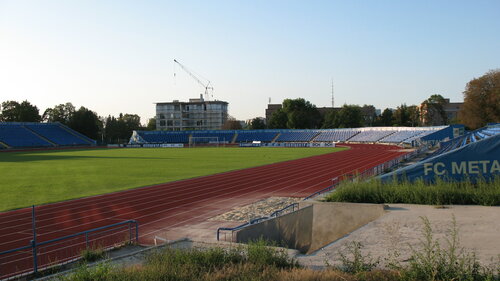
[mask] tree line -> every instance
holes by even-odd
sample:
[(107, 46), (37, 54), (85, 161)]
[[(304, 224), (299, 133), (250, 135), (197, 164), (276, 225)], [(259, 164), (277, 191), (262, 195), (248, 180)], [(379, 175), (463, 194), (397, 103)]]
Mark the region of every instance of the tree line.
[[(482, 76), (474, 79), (467, 83), (464, 93), (464, 102), (463, 107), (458, 114), (458, 120), (448, 120), (444, 110), (446, 100), (440, 95), (432, 95), (419, 106), (402, 104), (394, 110), (387, 108), (378, 116), (373, 105), (344, 105), (338, 110), (332, 110), (322, 116), (315, 105), (304, 99), (285, 99), (280, 110), (274, 112), (267, 125), (263, 118), (255, 118), (249, 123), (248, 129), (308, 129), (331, 128), (347, 128), (381, 126), (431, 126), (455, 123), (462, 123), (470, 129), (474, 129), (484, 126), (488, 123), (500, 123), (500, 70), (496, 69), (488, 72)], [(89, 137), (104, 143), (117, 143), (127, 141), (131, 135), (133, 130), (156, 130), (156, 118), (149, 119), (146, 126), (141, 125), (140, 117), (136, 114), (121, 114), (117, 117), (113, 116), (101, 117), (95, 112), (82, 106), (78, 109), (71, 103), (60, 104), (45, 110), (42, 115), (36, 106), (25, 100), (21, 102), (13, 101), (5, 101), (1, 103), (0, 114), (0, 122), (59, 122)], [(222, 129), (241, 129), (241, 123), (230, 116)]]
[(493, 70), (480, 77), (472, 80), (467, 84), (464, 93), (464, 105), (458, 113), (458, 120), (449, 120), (444, 109), (446, 102), (443, 96), (436, 94), (432, 95), (418, 106), (402, 104), (395, 109), (387, 108), (378, 116), (373, 105), (344, 105), (339, 109), (330, 111), (322, 116), (316, 106), (301, 98), (295, 99), (285, 99), (282, 104), (282, 108), (273, 113), (267, 125), (262, 123), (262, 118), (254, 118), (250, 123), (250, 129), (270, 128), (275, 129), (303, 129), (336, 128), (348, 128), (382, 126), (407, 126), (411, 127), (422, 126), (434, 126), (460, 123), (471, 129), (476, 129), (490, 123), (500, 122), (500, 70)]
[[(266, 127), (276, 129), (311, 129), (350, 128), (380, 126), (421, 126), (419, 109), (416, 105), (408, 106), (404, 103), (393, 110), (386, 108), (380, 115), (376, 115), (376, 108), (372, 105), (351, 105), (345, 104), (339, 109), (332, 109), (322, 116), (318, 109), (311, 103), (301, 98), (296, 99), (288, 99), (284, 100), (282, 108), (272, 115)], [(250, 127), (254, 127), (255, 122), (260, 127), (264, 126), (258, 118), (251, 120)]]
[(117, 117), (113, 116), (101, 117), (95, 112), (83, 106), (78, 109), (71, 103), (60, 104), (45, 110), (42, 115), (36, 106), (25, 100), (24, 102), (10, 101), (5, 101), (1, 103), (0, 122), (59, 122), (91, 138), (103, 143), (118, 143), (127, 142), (131, 135), (133, 130), (156, 130), (156, 122), (154, 118), (150, 119), (146, 126), (142, 126), (140, 118), (137, 114), (121, 114)]

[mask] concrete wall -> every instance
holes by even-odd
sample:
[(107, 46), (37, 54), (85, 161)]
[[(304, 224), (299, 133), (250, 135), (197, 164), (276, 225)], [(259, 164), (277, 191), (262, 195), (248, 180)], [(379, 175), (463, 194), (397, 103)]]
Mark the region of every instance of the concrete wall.
[(303, 253), (310, 253), (344, 236), (358, 228), (376, 219), (385, 213), (384, 205), (375, 204), (314, 202), (305, 202), (300, 205), (300, 210), (260, 223), (243, 228), (235, 233), (236, 238), (236, 242), (247, 242), (251, 240), (256, 240), (262, 237), (267, 240), (274, 241), (289, 248), (297, 249)]
[(313, 220), (313, 232), (310, 249), (307, 253), (313, 252), (330, 243), (341, 238), (362, 226), (376, 219), (385, 213), (384, 205), (376, 204), (342, 203), (316, 202), (313, 206), (314, 211)]
[(302, 252), (308, 252), (312, 240), (313, 206), (307, 206), (295, 212), (288, 214), (243, 228), (235, 233), (236, 242), (240, 243), (244, 243), (261, 238), (275, 242), (281, 245), (285, 245), (289, 248), (297, 249)]

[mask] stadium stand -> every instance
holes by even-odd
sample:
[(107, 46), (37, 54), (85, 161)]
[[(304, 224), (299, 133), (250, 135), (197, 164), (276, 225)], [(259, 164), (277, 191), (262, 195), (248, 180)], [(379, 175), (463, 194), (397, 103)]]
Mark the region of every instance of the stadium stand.
[(379, 142), (384, 143), (393, 143), (410, 142), (414, 139), (421, 137), (433, 131), (412, 130), (408, 130), (406, 131), (398, 131), (394, 133), (379, 140)]
[(140, 142), (149, 143), (188, 143), (189, 139), (190, 133), (186, 131), (177, 132), (167, 131), (135, 131), (140, 138), (136, 141), (130, 143), (136, 143)]
[(302, 142), (307, 141), (305, 142), (311, 141), (317, 134), (318, 136), (318, 131), (301, 131), (295, 130), (297, 131), (287, 131), (281, 132), (281, 133), (276, 140), (276, 142)]
[(342, 129), (338, 130), (332, 129), (334, 130), (322, 131), (320, 132), (318, 136), (314, 139), (314, 141), (319, 142), (329, 141), (336, 142), (344, 142), (351, 138), (355, 135), (359, 133), (359, 131), (353, 130), (346, 130)]
[(196, 138), (197, 138), (196, 142), (203, 143), (207, 143), (211, 141), (215, 141), (214, 137), (215, 138), (217, 138), (220, 143), (224, 142), (225, 143), (231, 143), (235, 133), (232, 131), (218, 131), (198, 132), (194, 131), (191, 133), (191, 137)]
[(420, 139), (425, 137), (435, 144), (444, 139), (454, 135), (454, 129), (449, 126), (442, 126), (440, 127), (422, 127), (418, 128), (402, 127), (383, 127), (347, 129), (302, 130), (294, 130), (290, 129), (282, 130), (275, 129), (265, 130), (234, 130), (184, 131), (134, 131), (130, 139), (129, 144), (143, 144), (174, 143), (185, 144), (189, 143), (190, 137), (197, 137), (196, 143), (215, 142), (215, 137), (217, 137), (220, 143), (247, 143), (257, 141), (269, 143), (274, 142), (278, 143), (283, 142), (344, 142), (348, 141), (359, 142), (368, 142), (372, 143), (376, 142), (415, 146), (421, 144)]
[(475, 142), (495, 136), (500, 134), (500, 127), (490, 126), (492, 127), (484, 127), (468, 133), (462, 136), (457, 137), (448, 141), (440, 142), (440, 148), (425, 158), (428, 159), (436, 156), (462, 147)]
[(35, 124), (29, 124), (25, 125), (26, 128), (32, 130), (37, 134), (60, 146), (77, 145), (87, 145), (91, 143), (81, 138), (76, 136), (60, 126), (56, 124), (39, 124), (33, 123)]
[(5, 145), (12, 148), (23, 148), (46, 147), (52, 147), (76, 145), (95, 145), (96, 142), (59, 123), (40, 123), (2, 122), (0, 125), (0, 142), (4, 143), (0, 147), (5, 148)]
[(32, 147), (49, 147), (54, 145), (41, 138), (34, 133), (22, 126), (14, 124), (4, 123), (0, 123), (0, 141), (10, 146), (15, 148)]
[(365, 130), (356, 135), (349, 139), (349, 141), (356, 142), (376, 142), (394, 133), (395, 133), (395, 131), (389, 130)]
[(237, 143), (242, 142), (250, 142), (254, 141), (269, 142), (273, 141), (276, 136), (277, 136), (278, 132), (279, 131), (259, 130), (252, 130), (250, 131), (238, 131), (238, 134), (236, 140)]
[(419, 140), (424, 137), (430, 134), (434, 133), (435, 132), (431, 130), (428, 130), (424, 131), (420, 131), (420, 133), (404, 140), (401, 142), (405, 144), (410, 144), (417, 140)]
[[(411, 182), (417, 180), (422, 180), (425, 182), (434, 182), (438, 179), (445, 181), (468, 181), (475, 182), (479, 180), (493, 180), (500, 175), (498, 167), (500, 150), (500, 131), (496, 134), (487, 137), (483, 139), (474, 141), (464, 144), (464, 140), (470, 139), (479, 131), (475, 131), (463, 136), (459, 137), (446, 142), (446, 146), (442, 146), (443, 149), (424, 159), (413, 164), (399, 169), (379, 177), (383, 182), (398, 180), (399, 181), (406, 180)], [(481, 128), (480, 132), (485, 130)]]

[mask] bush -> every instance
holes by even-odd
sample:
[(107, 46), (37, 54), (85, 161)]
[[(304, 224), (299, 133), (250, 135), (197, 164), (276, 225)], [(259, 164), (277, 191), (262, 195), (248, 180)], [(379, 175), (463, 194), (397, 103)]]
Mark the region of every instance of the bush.
[(370, 255), (365, 256), (361, 254), (362, 243), (354, 241), (348, 244), (339, 254), (342, 265), (339, 269), (345, 272), (350, 273), (358, 273), (362, 272), (371, 271), (379, 264), (379, 261), (373, 261)]
[(96, 248), (88, 248), (82, 251), (81, 254), (81, 261), (85, 263), (95, 262), (96, 261), (102, 259), (106, 256), (104, 251), (101, 246)]
[(298, 263), (293, 259), (289, 258), (287, 251), (283, 249), (279, 249), (273, 248), (268, 246), (269, 243), (262, 239), (248, 243), (247, 251), (247, 262), (263, 267), (269, 265), (278, 268), (290, 268), (297, 267)]

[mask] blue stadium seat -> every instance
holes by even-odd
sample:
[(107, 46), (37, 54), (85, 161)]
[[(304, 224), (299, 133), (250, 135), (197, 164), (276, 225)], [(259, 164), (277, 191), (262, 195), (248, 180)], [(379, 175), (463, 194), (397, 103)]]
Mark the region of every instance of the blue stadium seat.
[(353, 130), (345, 130), (341, 129), (343, 130), (335, 130), (321, 131), (319, 135), (313, 139), (315, 140), (313, 141), (320, 142), (328, 141), (333, 142), (344, 142), (346, 141), (355, 135), (359, 133), (359, 131)]
[(363, 131), (351, 138), (349, 141), (358, 142), (376, 142), (384, 138), (396, 132), (391, 130), (390, 131), (382, 130), (366, 130), (368, 131)]
[(61, 146), (78, 145), (87, 145), (91, 143), (81, 138), (74, 135), (68, 131), (57, 124), (46, 123), (42, 123), (38, 124), (34, 123), (32, 124), (26, 124), (25, 127), (33, 131), (37, 134), (42, 136), (52, 142), (57, 144)]
[(276, 140), (276, 142), (308, 142), (312, 140), (317, 134), (318, 136), (318, 131), (283, 131)]
[(440, 143), (440, 148), (427, 157), (424, 159), (426, 159), (448, 152), (470, 144), (478, 141), (484, 139), (500, 134), (500, 128), (493, 127), (484, 127), (468, 133), (462, 136), (457, 137), (451, 140)]
[(255, 141), (270, 142), (275, 138), (278, 133), (277, 131), (238, 131), (238, 135), (236, 139), (236, 142), (250, 142)]
[(414, 130), (407, 130), (405, 131), (398, 131), (394, 133), (379, 140), (379, 142), (386, 143), (399, 143), (404, 142), (410, 140), (410, 141), (422, 136), (428, 132), (432, 132), (430, 131)]
[(136, 131), (139, 135), (145, 142), (150, 143), (189, 143), (189, 137), (190, 133), (183, 131), (179, 132), (165, 131)]
[(39, 147), (49, 147), (53, 145), (41, 138), (31, 131), (22, 126), (18, 124), (12, 123), (0, 123), (0, 141), (12, 147), (16, 148)]

